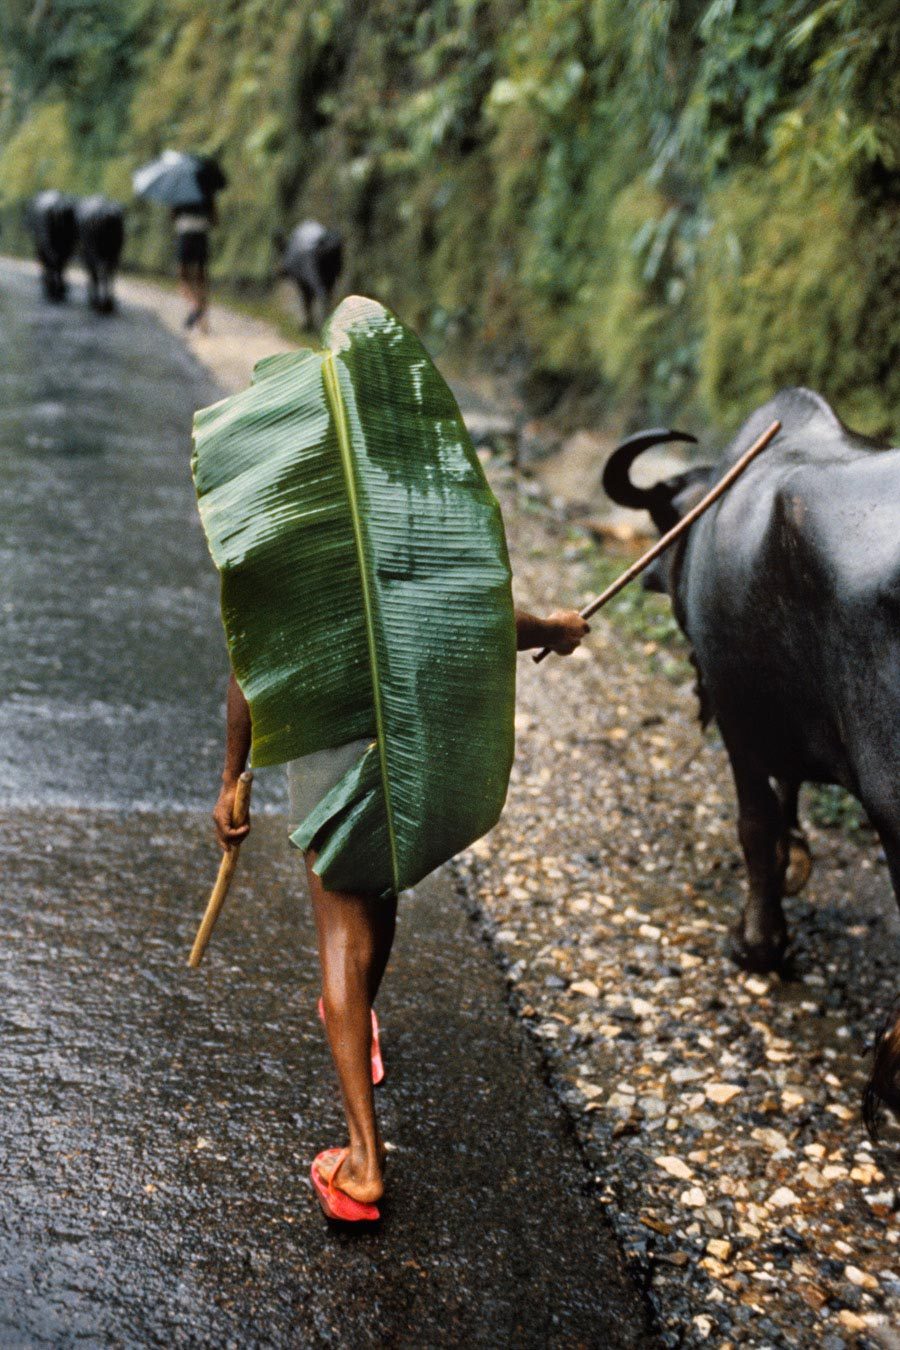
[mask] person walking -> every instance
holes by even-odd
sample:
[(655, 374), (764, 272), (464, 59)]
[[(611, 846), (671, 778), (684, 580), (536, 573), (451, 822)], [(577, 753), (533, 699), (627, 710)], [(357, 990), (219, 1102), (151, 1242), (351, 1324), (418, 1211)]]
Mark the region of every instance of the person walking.
[(189, 311), (185, 320), (185, 328), (190, 329), (197, 325), (204, 334), (209, 332), (208, 311), (208, 280), (209, 234), (217, 219), (214, 196), (207, 196), (200, 205), (175, 206), (172, 211), (176, 244), (176, 254), (179, 271), (179, 287), (189, 306)]
[(184, 324), (189, 330), (198, 324), (203, 332), (208, 332), (208, 285), (207, 274), (210, 230), (217, 220), (215, 197), (227, 184), (227, 178), (214, 158), (169, 149), (136, 171), (132, 180), (136, 196), (170, 207), (174, 225), (180, 289), (190, 307)]
[[(311, 1179), (327, 1217), (348, 1222), (373, 1221), (380, 1217), (378, 1203), (384, 1191), (385, 1146), (376, 1119), (374, 1085), (383, 1072), (373, 1008), (390, 955), (395, 933), (397, 898), (328, 890), (315, 871), (316, 850), (306, 849), (304, 860), (316, 931), (322, 979), (322, 996), (319, 1007), (340, 1085), (349, 1144), (320, 1153), (312, 1164)], [(252, 741), (251, 713), (246, 699), (232, 672), (227, 688), (226, 747), (221, 789), (212, 814), (217, 840), (223, 851), (239, 846), (250, 832), (250, 821), (236, 827), (232, 824), (237, 783), (246, 766)], [(522, 610), (515, 610), (517, 650), (547, 648), (559, 655), (570, 655), (589, 631), (588, 623), (574, 610), (558, 610), (544, 620)], [(297, 776), (314, 771), (305, 760), (287, 764), (292, 803), (292, 830), (305, 810), (295, 806), (304, 789)], [(319, 782), (306, 786), (317, 798), (328, 785)], [(345, 766), (339, 762), (332, 769), (339, 777)]]
[(376, 1220), (384, 1184), (384, 1145), (378, 1126), (373, 1088), (383, 1074), (373, 1008), (391, 951), (399, 896), (493, 827), (502, 811), (514, 754), (515, 651), (547, 647), (565, 656), (577, 649), (589, 626), (575, 610), (560, 610), (543, 619), (514, 608), (511, 570), (501, 513), (452, 393), (417, 336), (377, 300), (351, 295), (328, 321), (319, 348), (275, 355), (256, 364), (251, 387), (195, 415), (192, 466), (200, 516), (221, 582), (220, 603), (232, 669), (228, 690), (225, 763), (214, 818), (218, 843), (232, 855), (249, 830), (238, 789), (249, 755), (256, 767), (286, 764), (291, 798), (290, 842), (303, 853), (316, 928), (322, 981), (320, 1008), (343, 1097), (348, 1142), (319, 1153), (311, 1163), (311, 1181), (326, 1217), (348, 1221)]

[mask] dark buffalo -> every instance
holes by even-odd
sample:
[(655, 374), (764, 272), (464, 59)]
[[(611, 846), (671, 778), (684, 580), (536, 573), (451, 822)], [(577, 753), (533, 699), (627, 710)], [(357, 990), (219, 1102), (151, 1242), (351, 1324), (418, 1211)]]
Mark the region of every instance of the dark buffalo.
[(304, 322), (307, 327), (324, 320), (330, 307), (331, 297), (343, 264), (343, 245), (341, 235), (313, 220), (307, 220), (298, 225), (292, 232), (284, 245), (279, 273), (295, 281), (303, 306)]
[[(716, 719), (730, 758), (737, 793), (739, 835), (748, 870), (749, 898), (734, 934), (737, 958), (754, 969), (769, 970), (781, 962), (788, 942), (781, 897), (802, 887), (810, 872), (809, 850), (796, 820), (798, 792), (802, 781), (839, 784), (860, 800), (882, 840), (895, 893), (900, 901), (900, 452), (851, 432), (821, 397), (805, 389), (787, 389), (753, 414), (715, 467), (689, 470), (651, 488), (639, 488), (630, 479), (631, 464), (646, 447), (684, 436), (668, 431), (643, 432), (620, 445), (608, 462), (603, 479), (607, 495), (620, 504), (648, 510), (660, 531), (667, 530), (776, 418), (783, 429), (731, 490), (670, 550), (656, 579), (669, 591), (677, 619), (692, 645), (704, 717)], [(900, 1112), (900, 1017), (894, 1017), (880, 1035), (866, 1101), (867, 1121), (873, 1126), (879, 1099)]]
[(46, 190), (36, 195), (28, 206), (27, 223), (34, 240), (37, 254), (42, 268), (42, 282), (46, 298), (57, 303), (66, 298), (65, 270), (75, 251), (77, 232), (74, 203), (70, 197), (56, 190)]
[(120, 259), (124, 241), (124, 212), (119, 204), (99, 195), (95, 195), (80, 200), (76, 207), (79, 250), (88, 275), (88, 297), (90, 305), (99, 313), (110, 314), (114, 308), (113, 283)]

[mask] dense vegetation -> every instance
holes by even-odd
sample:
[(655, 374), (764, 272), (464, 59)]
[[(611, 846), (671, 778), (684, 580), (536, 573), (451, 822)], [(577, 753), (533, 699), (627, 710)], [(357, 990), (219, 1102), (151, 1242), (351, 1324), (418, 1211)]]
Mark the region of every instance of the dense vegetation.
[[(0, 193), (8, 211), (41, 184), (100, 189), (128, 199), (131, 168), (167, 144), (219, 153), (232, 181), (222, 207), (216, 266), (232, 278), (263, 280), (272, 272), (272, 233), (308, 213), (340, 226), (349, 237), (350, 286), (374, 293), (426, 328), (432, 340), (480, 338), (559, 381), (597, 388), (617, 418), (686, 408), (729, 424), (781, 383), (806, 381), (832, 397), (847, 419), (872, 430), (897, 429), (900, 418), (900, 22), (893, 0), (354, 0), (5, 0), (0, 27)], [(163, 214), (143, 207), (133, 217), (132, 260), (151, 267), (167, 263), (169, 246)]]

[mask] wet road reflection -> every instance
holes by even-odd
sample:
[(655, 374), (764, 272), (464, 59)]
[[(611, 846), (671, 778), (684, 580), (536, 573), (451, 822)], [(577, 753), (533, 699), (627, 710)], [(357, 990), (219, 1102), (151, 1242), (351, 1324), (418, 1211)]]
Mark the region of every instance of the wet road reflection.
[(96, 805), (207, 806), (219, 770), (225, 654), (217, 613), (217, 583), (198, 524), (189, 471), (191, 417), (195, 408), (218, 398), (220, 392), (182, 347), (142, 311), (126, 310), (108, 321), (77, 304), (55, 309), (40, 302), (31, 275), (4, 267), (0, 271), (0, 630), (0, 775), (13, 801)]
[[(200, 973), (188, 974), (185, 958), (218, 860), (207, 814), (219, 769), (224, 660), (212, 571), (197, 524), (189, 479), (187, 430), (194, 407), (217, 396), (206, 377), (146, 315), (128, 312), (106, 324), (79, 308), (45, 309), (28, 274), (0, 265), (0, 336), (6, 356), (0, 379), (0, 774), (5, 787), (0, 819), (0, 1346), (211, 1346), (644, 1346), (652, 1343), (642, 1302), (625, 1274), (582, 1161), (544, 1088), (536, 1052), (507, 1008), (503, 982), (444, 871), (405, 898), (382, 1009), (388, 1081), (380, 1091), (385, 1136), (395, 1144), (383, 1226), (373, 1234), (332, 1233), (325, 1225), (307, 1187), (308, 1162), (319, 1149), (342, 1141), (338, 1101), (315, 1008), (319, 977), (297, 861), (279, 814), (257, 817), (231, 898)], [(265, 795), (278, 802), (280, 774)]]

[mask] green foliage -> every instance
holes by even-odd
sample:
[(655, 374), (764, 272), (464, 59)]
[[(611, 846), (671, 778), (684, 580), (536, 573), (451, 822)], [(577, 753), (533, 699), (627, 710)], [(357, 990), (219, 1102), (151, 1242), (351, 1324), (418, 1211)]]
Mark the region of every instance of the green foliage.
[(14, 123), (28, 117), (36, 107), (40, 118), (44, 105), (64, 103), (70, 136), (77, 149), (78, 162), (95, 170), (117, 147), (128, 114), (139, 51), (149, 24), (152, 0), (28, 0), (5, 0), (0, 12), (0, 48), (7, 74), (6, 114)]
[[(309, 214), (340, 226), (348, 237), (348, 285), (380, 295), (424, 325), (437, 343), (472, 333), (555, 374), (598, 382), (619, 419), (688, 411), (731, 425), (778, 385), (799, 380), (817, 386), (869, 429), (895, 429), (900, 411), (896, 261), (900, 237), (900, 23), (893, 0), (465, 0), (44, 0), (38, 27), (32, 0), (11, 0), (0, 28), (0, 57), (8, 75), (0, 102), (0, 141), (17, 147), (6, 196), (31, 190), (47, 169), (125, 192), (132, 167), (167, 144), (220, 154), (230, 178), (214, 255), (219, 274), (260, 283), (272, 274), (272, 234)], [(171, 252), (167, 221), (160, 212), (139, 208), (130, 246), (133, 260), (160, 267)]]
[(19, 125), (0, 150), (0, 200), (5, 204), (20, 203), (37, 191), (50, 186), (69, 191), (76, 184), (76, 155), (69, 129), (64, 102), (42, 104), (32, 116)]
[(817, 784), (807, 787), (807, 804), (810, 818), (819, 828), (834, 829), (843, 829), (855, 832), (861, 830), (867, 823), (864, 811), (859, 802), (847, 792), (838, 786)]
[[(846, 191), (835, 193), (790, 178), (773, 204), (761, 192), (769, 176), (751, 169), (731, 180), (717, 202), (717, 224), (707, 242), (705, 311), (708, 319), (701, 368), (707, 398), (735, 421), (748, 400), (763, 398), (774, 382), (805, 382), (827, 394), (847, 395), (854, 387), (856, 348), (865, 290), (853, 242), (856, 211)], [(795, 328), (807, 335), (803, 348), (797, 346)], [(841, 276), (843, 285), (834, 286), (834, 277)]]
[(281, 763), (303, 756), (341, 757), (341, 774), (292, 836), (300, 848), (316, 847), (318, 873), (331, 888), (378, 893), (405, 889), (491, 828), (502, 810), (512, 761), (516, 644), (509, 564), (501, 516), (452, 395), (415, 335), (374, 301), (352, 296), (337, 309), (324, 334), (324, 349), (276, 356), (257, 364), (251, 388), (196, 414), (193, 469), (203, 524), (222, 580), (222, 610), (232, 663), (252, 711), (254, 765)]
[[(628, 586), (610, 602), (603, 612), (608, 620), (635, 641), (647, 661), (649, 669), (664, 676), (676, 684), (683, 684), (693, 679), (693, 670), (689, 661), (689, 646), (678, 625), (668, 596), (646, 590), (638, 581)], [(599, 595), (621, 575), (633, 557), (592, 546), (587, 554), (591, 572), (591, 592)]]

